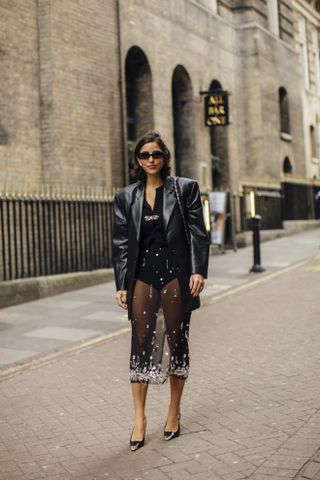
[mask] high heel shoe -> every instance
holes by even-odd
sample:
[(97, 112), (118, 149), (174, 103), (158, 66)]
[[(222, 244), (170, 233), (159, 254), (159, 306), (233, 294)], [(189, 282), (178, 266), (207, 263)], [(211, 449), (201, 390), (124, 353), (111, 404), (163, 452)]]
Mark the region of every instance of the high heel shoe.
[(145, 440), (146, 424), (146, 419), (144, 416), (144, 435), (142, 439), (142, 440), (133, 441), (132, 438), (134, 428), (132, 431), (130, 439), (130, 445), (131, 451), (135, 451), (143, 447), (144, 445)]
[(168, 441), (173, 439), (179, 436), (180, 434), (180, 420), (181, 416), (179, 412), (178, 417), (178, 427), (177, 431), (168, 431), (164, 430), (164, 440)]

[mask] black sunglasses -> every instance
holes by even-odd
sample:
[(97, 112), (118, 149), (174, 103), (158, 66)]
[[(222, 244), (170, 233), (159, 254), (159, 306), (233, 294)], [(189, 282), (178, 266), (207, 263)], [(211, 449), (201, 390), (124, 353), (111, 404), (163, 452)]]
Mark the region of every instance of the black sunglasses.
[(156, 160), (158, 159), (162, 159), (165, 157), (165, 153), (162, 151), (160, 150), (149, 153), (150, 152), (139, 152), (137, 155), (137, 157), (141, 160), (148, 160), (150, 156), (154, 159)]

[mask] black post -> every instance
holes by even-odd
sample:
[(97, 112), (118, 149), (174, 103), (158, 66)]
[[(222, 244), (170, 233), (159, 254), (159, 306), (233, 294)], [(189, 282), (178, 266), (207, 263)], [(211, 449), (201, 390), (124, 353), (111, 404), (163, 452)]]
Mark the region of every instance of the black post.
[(260, 223), (261, 217), (260, 215), (256, 215), (256, 216), (252, 218), (253, 238), (254, 260), (254, 264), (253, 266), (250, 270), (250, 272), (259, 273), (263, 272), (266, 270), (261, 266), (260, 245)]

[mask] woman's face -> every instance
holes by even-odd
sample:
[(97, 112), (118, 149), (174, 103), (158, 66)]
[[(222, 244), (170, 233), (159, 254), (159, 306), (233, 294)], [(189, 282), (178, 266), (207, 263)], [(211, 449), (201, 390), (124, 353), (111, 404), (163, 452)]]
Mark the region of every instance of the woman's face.
[[(162, 168), (164, 164), (164, 153), (161, 149), (156, 142), (152, 142), (145, 144), (141, 148), (137, 160), (147, 175), (155, 175), (155, 176), (159, 175)], [(153, 153), (153, 156), (147, 155)]]

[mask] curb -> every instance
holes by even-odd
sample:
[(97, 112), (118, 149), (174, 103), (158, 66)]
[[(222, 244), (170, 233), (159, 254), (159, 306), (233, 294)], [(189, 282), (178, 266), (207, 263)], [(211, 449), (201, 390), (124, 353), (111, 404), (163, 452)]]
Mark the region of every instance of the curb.
[(114, 279), (113, 269), (101, 269), (85, 272), (77, 272), (46, 276), (35, 277), (23, 279), (4, 281), (0, 283), (0, 308), (3, 308), (20, 304), (80, 289), (107, 282)]
[(66, 356), (75, 353), (79, 351), (85, 350), (100, 344), (111, 338), (113, 338), (129, 332), (131, 331), (131, 327), (127, 327), (105, 335), (100, 336), (79, 344), (79, 343), (65, 348), (42, 355), (43, 354), (39, 354), (39, 356), (33, 358), (27, 362), (22, 364), (17, 364), (2, 371), (0, 371), (0, 382), (18, 374), (22, 373), (26, 370), (30, 370), (48, 364), (57, 359), (63, 356)]
[(203, 305), (213, 304), (219, 301), (224, 298), (237, 293), (241, 291), (265, 282), (269, 280), (285, 273), (291, 270), (293, 270), (308, 263), (312, 258), (317, 258), (317, 256), (313, 257), (310, 257), (306, 259), (293, 264), (287, 267), (285, 267), (275, 272), (269, 274), (265, 274), (261, 277), (255, 280), (249, 281), (248, 282), (236, 287), (232, 287), (226, 291), (220, 294), (212, 296), (207, 298), (207, 300), (203, 300)]

